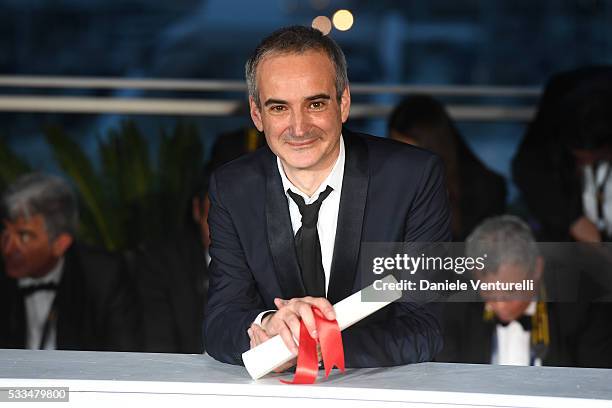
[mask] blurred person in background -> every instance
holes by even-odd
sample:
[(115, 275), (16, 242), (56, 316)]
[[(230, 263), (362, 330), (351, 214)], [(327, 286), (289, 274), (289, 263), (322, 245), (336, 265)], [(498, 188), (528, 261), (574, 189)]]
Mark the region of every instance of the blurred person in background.
[(210, 241), (207, 219), (210, 204), (207, 196), (208, 186), (208, 172), (204, 172), (192, 195), (186, 224), (179, 227), (177, 231), (163, 241), (144, 244), (136, 251), (133, 262), (143, 307), (144, 351), (149, 352), (180, 353), (200, 354), (204, 352), (204, 341), (202, 335), (202, 326), (208, 286), (208, 265), (209, 261), (208, 248)]
[(519, 291), (479, 291), (481, 302), (454, 302), (447, 305), (444, 315), (444, 348), (435, 360), (444, 362), (467, 363), (592, 367), (612, 368), (612, 326), (609, 321), (612, 311), (609, 301), (595, 302), (601, 289), (588, 273), (589, 266), (583, 261), (579, 250), (570, 250), (566, 247), (544, 247), (545, 251), (537, 245), (529, 226), (519, 218), (505, 215), (488, 219), (476, 228), (466, 241), (466, 256), (473, 257), (487, 256), (484, 268), (475, 272), (473, 278), (489, 283), (533, 281), (533, 288), (527, 287)]
[(229, 162), (266, 145), (265, 136), (254, 127), (244, 127), (242, 128), (220, 134), (217, 138), (213, 146), (210, 160), (207, 167), (210, 172)]
[(555, 75), (546, 86), (535, 117), (529, 126), (513, 162), (513, 177), (535, 221), (537, 237), (545, 241), (573, 241), (592, 242), (609, 241), (612, 236), (612, 179), (610, 170), (612, 163), (612, 67), (588, 67)]
[(24, 175), (8, 186), (2, 197), (2, 217), (1, 250), (5, 273), (0, 278), (0, 310), (4, 317), (0, 326), (0, 348), (131, 351), (140, 349), (140, 312), (136, 295), (122, 264), (117, 257), (102, 251), (86, 247), (76, 242), (78, 214), (76, 197), (68, 184), (62, 178), (38, 173)]
[(471, 150), (464, 141), (452, 120), (441, 103), (428, 95), (415, 95), (405, 99), (393, 110), (388, 123), (389, 136), (393, 139), (429, 150), (440, 156), (445, 163), (447, 186), (452, 214), (452, 232), (454, 241), (463, 241), (476, 225), (489, 216), (502, 214), (505, 210), (506, 188), (504, 178), (488, 169)]
[(180, 353), (205, 353), (203, 333), (202, 329), (208, 288), (208, 273), (210, 236), (208, 225), (208, 213), (210, 206), (208, 195), (208, 184), (210, 173), (224, 164), (265, 145), (265, 137), (254, 128), (242, 128), (237, 130), (220, 134), (213, 145), (211, 158), (203, 173), (191, 199), (190, 213), (184, 226), (167, 241), (144, 245), (138, 250), (134, 261), (141, 298), (143, 303), (145, 344), (144, 351), (151, 352)]

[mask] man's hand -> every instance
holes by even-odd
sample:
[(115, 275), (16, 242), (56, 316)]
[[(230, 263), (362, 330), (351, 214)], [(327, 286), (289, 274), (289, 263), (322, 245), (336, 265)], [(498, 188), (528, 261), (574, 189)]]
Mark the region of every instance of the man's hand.
[(277, 298), (274, 301), (278, 311), (265, 317), (262, 321), (261, 327), (268, 336), (280, 335), (288, 349), (297, 355), (298, 350), (295, 339), (299, 339), (300, 327), (300, 322), (302, 320), (311, 337), (316, 339), (318, 335), (316, 328), (314, 315), (312, 311), (312, 306), (317, 307), (328, 320), (335, 320), (335, 314), (334, 309), (327, 299), (323, 298), (307, 297), (288, 300)]
[(581, 216), (571, 225), (570, 230), (570, 234), (576, 241), (583, 242), (588, 242), (592, 243), (601, 242), (601, 235), (599, 231), (593, 222), (589, 220), (586, 216)]
[[(275, 335), (279, 334), (289, 350), (296, 354), (298, 353), (298, 347), (295, 339), (299, 339), (300, 329), (300, 321), (303, 320), (304, 324), (312, 338), (318, 338), (312, 306), (317, 307), (328, 320), (335, 320), (335, 314), (334, 309), (327, 299), (323, 298), (306, 297), (288, 300), (277, 298), (274, 301), (278, 311), (268, 315), (262, 320), (262, 325), (253, 324), (247, 331), (250, 339), (250, 347), (253, 348), (269, 339)], [(294, 359), (273, 371), (278, 373), (282, 372), (295, 365), (298, 359)], [(322, 358), (319, 343), (317, 347), (318, 361)]]
[[(250, 340), (250, 345), (251, 349), (264, 342), (270, 338), (262, 328), (258, 324), (254, 324), (247, 330)], [(274, 372), (279, 373), (283, 372), (297, 364), (297, 358), (295, 358), (290, 361), (274, 370)]]

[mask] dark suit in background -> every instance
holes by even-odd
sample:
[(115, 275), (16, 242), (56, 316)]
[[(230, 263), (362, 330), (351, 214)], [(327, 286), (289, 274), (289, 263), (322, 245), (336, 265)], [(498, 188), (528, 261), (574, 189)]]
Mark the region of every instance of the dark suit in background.
[[(603, 304), (594, 304), (567, 302), (551, 302), (547, 304), (550, 331), (550, 343), (542, 364), (546, 366), (591, 367), (612, 368), (611, 356), (612, 352), (609, 334), (609, 317), (604, 314)], [(484, 303), (459, 303), (448, 305), (445, 309), (445, 323), (444, 350), (436, 357), (436, 361), (446, 362), (490, 364), (493, 348), (493, 336), (497, 325), (492, 321), (483, 320)]]
[(202, 325), (204, 316), (205, 298), (208, 283), (206, 257), (198, 232), (193, 228), (189, 228), (181, 234), (162, 244), (150, 245), (136, 254), (137, 274), (144, 315), (143, 323), (144, 335), (144, 351), (151, 352), (180, 353), (190, 353), (199, 354), (204, 352), (204, 342), (202, 336)]
[[(211, 247), (210, 284), (205, 323), (206, 347), (209, 354), (221, 361), (236, 364), (241, 363), (241, 353), (249, 349), (247, 330), (260, 311), (275, 310), (274, 297), (288, 299), (306, 296), (297, 259), (288, 205), (274, 153), (265, 147), (217, 169), (211, 178), (210, 192), (211, 206), (209, 221), (212, 242)], [(450, 241), (449, 218), (443, 168), (438, 157), (426, 151), (389, 140), (344, 131), (346, 158), (333, 257), (327, 299), (333, 304), (361, 289), (373, 276), (364, 276), (358, 269), (361, 242)], [(341, 333), (348, 367), (388, 366), (430, 360), (443, 346), (438, 321), (428, 308), (411, 303), (394, 303)]]
[(458, 201), (461, 217), (461, 227), (459, 233), (454, 239), (458, 241), (464, 241), (477, 225), (485, 219), (505, 212), (506, 204), (506, 185), (503, 177), (485, 166), (466, 145), (461, 138), (458, 142), (457, 152), (460, 176), (460, 196)]
[[(546, 303), (548, 314), (550, 343), (542, 362), (546, 366), (591, 367), (612, 368), (612, 327), (609, 322), (612, 311), (608, 289), (601, 286), (600, 282), (592, 277), (589, 270), (570, 269), (566, 272), (559, 272), (561, 268), (567, 266), (571, 259), (558, 259), (554, 260), (549, 257), (547, 261), (548, 273), (544, 271), (545, 287), (550, 301)], [(444, 347), (441, 353), (436, 356), (436, 361), (459, 363), (474, 363), (487, 364), (491, 363), (493, 348), (493, 338), (497, 324), (492, 320), (484, 320), (484, 303), (473, 302), (471, 303), (447, 303), (444, 312)]]
[[(136, 292), (122, 264), (117, 257), (105, 252), (73, 244), (65, 254), (64, 268), (55, 299), (57, 307), (57, 321), (56, 348), (62, 350), (129, 351), (138, 351), (141, 346), (140, 312)], [(4, 317), (0, 329), (0, 348), (25, 348), (27, 327), (23, 297), (17, 286), (17, 281), (8, 277), (3, 272), (0, 281), (0, 310)]]
[[(606, 90), (612, 93), (612, 67), (601, 66), (583, 68), (558, 74), (552, 77), (546, 86), (538, 106), (537, 114), (529, 125), (512, 163), (513, 178), (529, 209), (540, 225), (535, 231), (539, 241), (566, 241), (570, 239), (569, 228), (583, 213), (581, 177), (575, 160), (563, 136), (564, 131), (568, 128), (568, 121), (575, 113), (564, 111), (563, 101), (573, 92)], [(577, 139), (580, 136), (577, 131), (574, 135)], [(565, 110), (573, 108), (565, 106)]]
[(247, 127), (219, 134), (212, 148), (210, 159), (207, 167), (211, 172), (223, 165), (247, 153), (252, 152), (266, 144), (265, 138), (263, 134), (253, 127)]

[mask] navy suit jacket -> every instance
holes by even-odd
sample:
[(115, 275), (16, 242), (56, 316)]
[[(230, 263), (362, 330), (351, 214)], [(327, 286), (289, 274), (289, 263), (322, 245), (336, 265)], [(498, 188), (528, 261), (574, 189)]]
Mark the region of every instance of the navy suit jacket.
[[(288, 205), (274, 155), (267, 146), (227, 164), (211, 175), (209, 223), (211, 232), (211, 248), (210, 282), (204, 329), (207, 353), (222, 362), (242, 364), (241, 354), (250, 348), (247, 330), (260, 312), (275, 309), (274, 297), (287, 299), (306, 296), (297, 259)], [(390, 140), (351, 132), (343, 129), (346, 157), (333, 257), (327, 298), (333, 304), (362, 289), (362, 277), (358, 270), (361, 242), (423, 242), (450, 241), (449, 214), (443, 166), (440, 159), (430, 152)], [(427, 306), (398, 301), (342, 332), (346, 366), (351, 367), (372, 367), (397, 365), (431, 360), (442, 347), (441, 330), (437, 319)]]

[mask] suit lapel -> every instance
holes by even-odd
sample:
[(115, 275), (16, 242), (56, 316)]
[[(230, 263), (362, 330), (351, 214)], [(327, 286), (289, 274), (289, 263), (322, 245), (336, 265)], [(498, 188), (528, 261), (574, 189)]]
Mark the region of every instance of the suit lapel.
[(266, 226), (268, 242), (274, 264), (276, 275), (284, 298), (288, 299), (305, 296), (305, 289), (301, 277), (300, 269), (297, 259), (293, 233), (287, 200), (283, 190), (282, 181), (277, 167), (276, 156), (268, 150), (270, 154), (265, 155), (264, 164), (266, 175)]
[(25, 311), (24, 297), (19, 290), (16, 280), (6, 278), (6, 281), (9, 288), (8, 291), (8, 325), (6, 343), (1, 346), (5, 348), (25, 348), (26, 346), (27, 319)]
[(475, 330), (465, 330), (466, 336), (467, 337), (466, 342), (468, 343), (475, 338), (482, 338), (482, 343), (477, 341), (473, 342), (476, 347), (472, 349), (473, 356), (467, 361), (471, 361), (479, 363), (490, 364), (491, 362), (494, 344), (493, 343), (493, 339), (496, 334), (496, 324), (491, 321), (484, 321), (483, 317), (484, 309), (484, 304), (482, 304), (477, 315), (479, 318), (478, 325), (480, 332), (474, 333)]
[(333, 304), (352, 294), (354, 284), (361, 241), (363, 222), (369, 181), (368, 164), (368, 154), (365, 142), (343, 129), (343, 136), (345, 144), (346, 156), (334, 249), (332, 265), (327, 297)]
[(82, 326), (82, 316), (84, 312), (85, 302), (82, 300), (84, 288), (76, 263), (78, 262), (75, 248), (74, 245), (66, 252), (65, 261), (60, 282), (55, 301), (58, 318), (57, 319), (57, 328), (56, 341), (57, 349), (77, 349), (84, 346), (81, 336)]

